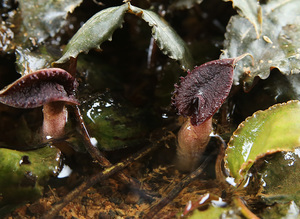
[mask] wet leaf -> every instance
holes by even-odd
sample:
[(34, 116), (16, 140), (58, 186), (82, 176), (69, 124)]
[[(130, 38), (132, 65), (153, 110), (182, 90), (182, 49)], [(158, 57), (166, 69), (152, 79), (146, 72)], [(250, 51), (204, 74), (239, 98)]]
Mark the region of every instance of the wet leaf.
[(61, 154), (59, 150), (53, 147), (47, 147), (49, 146), (43, 148), (32, 151), (24, 152), (2, 148), (0, 148), (0, 193), (3, 198), (0, 203), (1, 207), (2, 206), (8, 203), (19, 203), (25, 201), (34, 200), (42, 195), (43, 189), (43, 185), (48, 181), (51, 176), (55, 176), (59, 171), (60, 167), (60, 156)]
[(69, 73), (62, 69), (56, 68), (51, 68), (47, 69), (42, 69), (22, 77), (17, 80), (2, 90), (0, 92), (0, 102), (7, 105), (18, 108), (35, 108), (43, 105), (46, 103), (57, 101), (63, 101), (67, 102), (71, 104), (78, 104), (78, 103), (75, 97), (75, 91), (78, 84), (74, 77), (72, 77)]
[(228, 95), (232, 85), (234, 65), (237, 61), (244, 57), (244, 55), (239, 57), (231, 59), (223, 59), (211, 61), (197, 67), (192, 72), (188, 72), (187, 76), (181, 79), (180, 86), (176, 85), (174, 94), (173, 103), (176, 107), (180, 115), (191, 117), (191, 125), (198, 125), (202, 123), (213, 116), (213, 115), (220, 107)]
[(239, 184), (245, 177), (249, 169), (255, 160), (268, 154), (273, 153), (278, 151), (291, 150), (299, 146), (300, 118), (300, 102), (295, 100), (296, 101), (291, 101), (281, 104), (277, 104), (264, 111), (258, 111), (241, 123), (237, 129), (233, 134), (228, 144), (228, 148), (226, 150), (225, 159), (225, 166), (235, 181), (233, 184)]
[(186, 70), (194, 68), (194, 62), (189, 50), (185, 42), (181, 38), (173, 29), (164, 19), (154, 12), (149, 10), (146, 10), (130, 5), (130, 8), (133, 13), (140, 17), (147, 22), (150, 27), (152, 27), (152, 35), (156, 42), (156, 43), (162, 52), (167, 55), (171, 58), (179, 61), (182, 68)]
[(124, 4), (117, 7), (112, 7), (101, 11), (96, 14), (87, 21), (77, 32), (72, 38), (66, 47), (63, 56), (57, 61), (53, 64), (61, 64), (67, 62), (71, 57), (75, 58), (82, 52), (87, 52), (94, 48), (100, 48), (101, 44), (107, 40), (112, 40), (112, 35), (114, 31), (118, 28), (122, 27), (122, 23), (124, 22), (124, 15), (128, 8), (128, 4)]
[(21, 30), (22, 34), (24, 33), (27, 38), (35, 39), (36, 43), (40, 43), (50, 36), (54, 36), (60, 29), (65, 23), (65, 19), (69, 12), (73, 12), (73, 11), (83, 0), (72, 0), (58, 1), (52, 0), (48, 1), (42, 0), (18, 0), (19, 5), (20, 13), (22, 17), (22, 26)]
[(300, 151), (300, 147), (293, 152), (293, 151), (284, 152), (275, 154), (274, 157), (266, 162), (262, 169), (259, 170), (259, 174), (261, 175), (261, 190), (258, 195), (269, 205), (276, 203), (287, 203), (293, 201), (300, 207)]
[(261, 15), (261, 7), (257, 1), (255, 0), (224, 0), (227, 1), (231, 1), (233, 5), (234, 8), (238, 8), (238, 12), (240, 16), (247, 18), (252, 24), (254, 27), (257, 37), (258, 38), (260, 37), (261, 31), (262, 20)]
[(227, 27), (227, 33), (225, 34), (224, 51), (220, 58), (235, 57), (244, 53), (250, 53), (254, 58), (254, 64), (253, 66), (250, 59), (243, 59), (236, 68), (234, 78), (234, 84), (238, 85), (241, 79), (249, 87), (251, 87), (254, 77), (258, 76), (262, 79), (266, 79), (270, 73), (270, 69), (277, 68), (284, 74), (288, 74), (299, 73), (300, 64), (299, 60), (300, 56), (298, 48), (300, 36), (300, 30), (299, 23), (300, 19), (299, 15), (300, 5), (297, 0), (287, 1), (273, 0), (262, 6), (262, 34), (258, 39), (253, 26), (246, 18), (239, 16), (233, 16), (230, 21)]
[(15, 50), (16, 58), (17, 71), (23, 76), (27, 74), (31, 73), (40, 69), (49, 68), (51, 67), (51, 63), (52, 61), (53, 63), (54, 59), (47, 51), (46, 47), (44, 47), (40, 46), (39, 50), (33, 51), (27, 48), (23, 48), (19, 47)]
[(109, 92), (106, 92), (98, 95), (94, 94), (94, 95), (82, 101), (81, 105), (79, 106), (82, 112), (84, 120), (87, 126), (93, 140), (99, 149), (104, 150), (114, 150), (138, 145), (137, 144), (145, 141), (145, 137), (149, 134), (149, 130), (153, 129), (153, 123), (155, 123), (155, 119), (151, 113), (145, 109), (140, 109), (133, 106), (119, 96), (113, 95)]

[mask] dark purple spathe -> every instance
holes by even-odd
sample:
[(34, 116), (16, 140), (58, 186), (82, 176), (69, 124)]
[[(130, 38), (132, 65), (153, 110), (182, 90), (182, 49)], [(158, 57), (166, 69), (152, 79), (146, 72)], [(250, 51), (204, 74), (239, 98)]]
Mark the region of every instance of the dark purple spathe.
[(74, 77), (64, 70), (59, 68), (50, 68), (48, 69), (42, 69), (24, 76), (20, 78), (6, 88), (0, 91), (0, 102), (7, 105), (18, 108), (33, 108), (38, 107), (50, 102), (61, 101), (66, 102), (70, 104), (79, 104), (75, 97), (75, 91), (78, 85)]
[(173, 100), (173, 104), (178, 110), (179, 114), (186, 117), (190, 117), (192, 125), (199, 125), (211, 117), (220, 107), (225, 100), (229, 93), (232, 85), (234, 67), (236, 59), (232, 58), (233, 59), (224, 59), (211, 61), (195, 68), (195, 69), (188, 73), (186, 77), (182, 77), (179, 85), (175, 85), (175, 90)]

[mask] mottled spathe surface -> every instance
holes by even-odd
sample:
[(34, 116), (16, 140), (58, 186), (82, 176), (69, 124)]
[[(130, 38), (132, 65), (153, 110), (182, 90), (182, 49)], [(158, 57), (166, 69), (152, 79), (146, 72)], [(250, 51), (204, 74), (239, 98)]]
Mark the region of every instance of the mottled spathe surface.
[(202, 123), (212, 116), (219, 108), (222, 104), (228, 95), (232, 86), (233, 78), (234, 63), (235, 59), (223, 59), (219, 60), (216, 60), (209, 62), (197, 67), (192, 71), (188, 73), (186, 77), (182, 77), (179, 85), (175, 85), (175, 89), (173, 101), (173, 105), (178, 109), (178, 113), (186, 117), (190, 117), (192, 125), (198, 125)]
[(24, 76), (19, 79), (0, 92), (0, 102), (13, 107), (20, 108), (33, 108), (41, 106), (48, 102), (63, 101), (68, 102), (72, 104), (79, 104), (75, 98), (75, 91), (77, 87), (77, 83), (74, 77), (66, 71), (62, 69), (56, 68), (51, 68), (49, 69), (43, 69)]

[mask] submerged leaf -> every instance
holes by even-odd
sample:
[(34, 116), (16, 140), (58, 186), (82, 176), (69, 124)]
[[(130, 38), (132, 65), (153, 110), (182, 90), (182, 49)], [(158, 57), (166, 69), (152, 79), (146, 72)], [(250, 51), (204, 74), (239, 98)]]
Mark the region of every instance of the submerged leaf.
[(300, 145), (299, 137), (300, 129), (300, 102), (295, 100), (296, 101), (291, 101), (281, 104), (277, 104), (264, 111), (258, 111), (241, 123), (237, 129), (233, 134), (228, 144), (224, 160), (226, 169), (229, 171), (230, 176), (234, 178), (235, 183), (239, 184), (246, 176), (248, 171), (253, 164), (255, 160), (268, 154), (279, 151), (292, 150)]
[(50, 102), (59, 101), (63, 101), (67, 102), (71, 104), (79, 104), (75, 98), (75, 91), (77, 87), (77, 81), (69, 73), (62, 69), (56, 68), (50, 68), (48, 69), (42, 69), (38, 71), (26, 75), (17, 80), (4, 89), (0, 91), (0, 102), (7, 105), (18, 108), (33, 108), (38, 107)]
[(128, 4), (124, 4), (117, 7), (112, 7), (101, 11), (96, 14), (87, 21), (77, 32), (72, 38), (66, 47), (63, 56), (57, 61), (53, 64), (61, 64), (67, 62), (71, 57), (75, 58), (82, 52), (87, 52), (91, 49), (96, 48), (100, 48), (101, 44), (107, 40), (111, 40), (113, 32), (117, 29), (121, 27), (124, 20), (124, 15), (128, 8)]
[(262, 79), (266, 79), (270, 73), (270, 69), (277, 68), (284, 74), (299, 73), (300, 65), (300, 54), (298, 45), (300, 44), (300, 29), (299, 25), (300, 17), (299, 15), (300, 7), (299, 1), (295, 0), (287, 1), (273, 0), (262, 6), (262, 34), (258, 39), (253, 26), (246, 18), (239, 16), (233, 16), (230, 21), (227, 27), (227, 33), (225, 34), (224, 53), (220, 56), (223, 58), (235, 57), (244, 53), (250, 53), (254, 59), (254, 66), (249, 59), (242, 60), (236, 68), (234, 78), (234, 84), (239, 84), (240, 80), (244, 80), (250, 88), (255, 76), (258, 76)]
[(182, 68), (186, 70), (194, 68), (194, 62), (190, 52), (185, 42), (181, 38), (166, 21), (153, 11), (143, 9), (130, 5), (130, 8), (133, 13), (139, 16), (148, 23), (148, 25), (152, 27), (152, 35), (156, 42), (159, 48), (167, 55), (171, 58), (179, 61)]
[(152, 113), (147, 110), (149, 109), (141, 109), (133, 106), (119, 96), (113, 95), (109, 91), (98, 95), (95, 94), (81, 102), (83, 103), (79, 106), (82, 112), (84, 120), (89, 130), (91, 137), (98, 148), (107, 151), (134, 146), (145, 141), (145, 138), (153, 128), (156, 120)]
[(258, 171), (261, 176), (261, 190), (258, 195), (262, 197), (262, 199), (270, 205), (276, 203), (286, 203), (292, 201), (294, 201), (300, 208), (300, 148), (296, 148), (294, 152), (293, 151), (289, 151), (275, 154), (272, 158), (265, 162), (263, 167)]

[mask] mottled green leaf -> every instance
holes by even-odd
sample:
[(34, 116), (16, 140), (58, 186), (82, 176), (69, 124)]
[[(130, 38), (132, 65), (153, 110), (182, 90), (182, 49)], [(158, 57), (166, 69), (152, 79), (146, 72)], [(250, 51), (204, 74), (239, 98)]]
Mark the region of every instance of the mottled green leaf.
[(73, 11), (83, 0), (66, 0), (62, 1), (52, 0), (19, 0), (19, 12), (21, 15), (23, 20), (22, 21), (21, 34), (24, 34), (26, 38), (30, 38), (38, 43), (43, 42), (47, 37), (55, 35), (65, 23), (65, 19), (68, 13)]
[(244, 17), (250, 21), (254, 27), (257, 37), (258, 38), (260, 37), (261, 31), (262, 20), (261, 19), (261, 7), (258, 2), (257, 0), (224, 0), (227, 1), (231, 1), (233, 5), (234, 8), (238, 8), (238, 12), (240, 16)]
[(262, 8), (262, 34), (258, 39), (253, 25), (245, 18), (237, 15), (232, 17), (227, 27), (227, 31), (225, 35), (224, 51), (220, 58), (236, 57), (241, 54), (250, 53), (254, 58), (254, 62), (253, 66), (250, 58), (241, 60), (236, 67), (234, 79), (234, 84), (239, 84), (240, 80), (244, 80), (251, 87), (254, 77), (257, 76), (265, 80), (270, 74), (270, 69), (277, 68), (284, 74), (299, 73), (300, 65), (300, 51), (298, 50), (300, 42), (300, 29), (299, 25), (300, 17), (300, 6), (299, 1), (295, 0), (285, 1), (275, 0), (271, 0), (266, 4), (261, 6)]
[(130, 5), (130, 8), (133, 13), (139, 16), (148, 23), (148, 25), (152, 27), (152, 35), (156, 42), (158, 46), (163, 53), (167, 55), (171, 58), (179, 61), (182, 68), (186, 70), (194, 68), (194, 62), (189, 50), (185, 42), (181, 38), (175, 31), (164, 19), (154, 12), (149, 10), (146, 10)]
[(236, 183), (240, 183), (245, 177), (248, 171), (256, 159), (263, 156), (268, 153), (273, 153), (278, 151), (291, 150), (300, 145), (299, 133), (300, 133), (300, 101), (290, 101), (282, 104), (277, 104), (264, 111), (258, 111), (241, 123), (237, 129), (233, 134), (228, 144), (228, 148), (226, 149), (225, 160), (225, 166), (233, 178)]
[(100, 48), (101, 44), (107, 40), (111, 40), (113, 32), (117, 29), (121, 27), (124, 20), (124, 15), (128, 8), (128, 4), (124, 4), (117, 7), (112, 7), (101, 11), (96, 14), (87, 21), (77, 32), (72, 38), (66, 47), (63, 56), (57, 61), (53, 64), (58, 64), (67, 62), (71, 57), (76, 58), (80, 52), (87, 52), (91, 49), (96, 48)]
[(300, 148), (296, 148), (294, 152), (292, 151), (284, 152), (275, 154), (274, 157), (266, 162), (262, 169), (259, 170), (259, 174), (261, 175), (261, 191), (257, 194), (270, 205), (276, 203), (287, 203), (293, 200), (300, 208)]
[(0, 193), (3, 199), (1, 201), (0, 205), (6, 204), (8, 202), (12, 202), (16, 203), (21, 202), (27, 200), (33, 200), (42, 195), (43, 189), (43, 185), (47, 182), (50, 177), (56, 175), (59, 170), (60, 166), (60, 152), (57, 148), (47, 146), (43, 148), (32, 151), (24, 152), (9, 149), (1, 148), (0, 151)]

